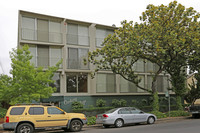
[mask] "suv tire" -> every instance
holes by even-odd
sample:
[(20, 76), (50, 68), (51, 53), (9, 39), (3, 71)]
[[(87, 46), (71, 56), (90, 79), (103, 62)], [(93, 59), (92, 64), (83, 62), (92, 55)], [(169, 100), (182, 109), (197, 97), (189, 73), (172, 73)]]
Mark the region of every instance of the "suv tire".
[(82, 128), (82, 122), (79, 120), (72, 120), (72, 122), (70, 124), (70, 131), (75, 132), (80, 131)]
[(33, 129), (34, 130), (32, 125), (31, 125), (28, 123), (24, 123), (20, 124), (17, 128), (17, 133), (33, 133)]

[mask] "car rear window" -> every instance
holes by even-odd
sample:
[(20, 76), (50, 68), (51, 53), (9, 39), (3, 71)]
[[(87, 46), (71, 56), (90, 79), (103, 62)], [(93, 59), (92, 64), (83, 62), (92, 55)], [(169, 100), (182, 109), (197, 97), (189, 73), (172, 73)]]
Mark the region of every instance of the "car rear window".
[(43, 115), (44, 113), (44, 108), (42, 107), (30, 107), (29, 112), (30, 115)]
[(25, 109), (25, 107), (15, 107), (11, 109), (10, 114), (11, 115), (22, 115)]
[(112, 113), (118, 109), (116, 108), (109, 110), (104, 113)]

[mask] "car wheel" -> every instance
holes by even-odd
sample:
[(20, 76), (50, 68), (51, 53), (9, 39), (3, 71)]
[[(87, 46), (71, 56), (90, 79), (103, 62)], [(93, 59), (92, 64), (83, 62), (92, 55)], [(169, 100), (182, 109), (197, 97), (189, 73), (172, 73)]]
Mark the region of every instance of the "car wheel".
[(20, 124), (17, 128), (17, 133), (33, 133), (33, 129), (34, 130), (32, 125), (31, 125), (27, 123), (22, 123), (24, 124)]
[(117, 127), (118, 128), (123, 127), (124, 123), (122, 119), (117, 119), (115, 122), (115, 127)]
[(150, 116), (147, 121), (148, 124), (153, 124), (155, 122), (155, 118), (151, 116)]
[(70, 124), (70, 131), (75, 132), (80, 131), (82, 128), (82, 122), (79, 120), (73, 120)]
[(111, 126), (109, 125), (103, 125), (104, 128), (109, 128)]

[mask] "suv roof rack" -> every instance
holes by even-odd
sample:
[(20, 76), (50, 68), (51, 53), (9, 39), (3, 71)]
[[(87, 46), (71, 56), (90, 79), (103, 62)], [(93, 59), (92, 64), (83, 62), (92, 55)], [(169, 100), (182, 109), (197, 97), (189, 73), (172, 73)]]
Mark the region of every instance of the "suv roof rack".
[(15, 106), (24, 105), (37, 105), (50, 106), (54, 106), (54, 104), (50, 103), (19, 103), (14, 105), (17, 105)]

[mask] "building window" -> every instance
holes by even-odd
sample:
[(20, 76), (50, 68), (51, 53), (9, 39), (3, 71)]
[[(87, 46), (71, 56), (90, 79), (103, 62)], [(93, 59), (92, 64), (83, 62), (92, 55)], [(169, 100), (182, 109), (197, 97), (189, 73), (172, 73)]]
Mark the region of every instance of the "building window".
[(88, 26), (86, 26), (75, 24), (69, 24), (71, 23), (67, 24), (67, 44), (72, 45), (77, 45), (88, 46), (89, 44), (89, 31)]
[[(123, 93), (140, 93), (145, 91), (139, 88), (133, 83), (127, 80), (126, 80), (122, 77), (120, 77), (120, 92)], [(145, 84), (145, 80), (144, 75), (140, 75), (137, 77), (141, 79), (141, 83), (140, 81), (139, 86), (143, 87), (144, 89)]]
[(86, 73), (67, 73), (67, 77), (66, 75), (67, 81), (66, 80), (67, 84), (67, 92), (72, 93), (86, 93), (87, 91), (87, 82), (88, 78)]
[(52, 80), (56, 81), (50, 85), (51, 87), (55, 87), (56, 89), (55, 93), (59, 93), (60, 91), (60, 73), (55, 73), (53, 77), (52, 76)]
[[(68, 68), (71, 69), (89, 69), (89, 65), (87, 60), (88, 58), (88, 49), (78, 48), (68, 48), (68, 59), (67, 64), (68, 62)], [(86, 58), (86, 62), (84, 61)]]
[[(31, 53), (32, 57), (33, 58), (29, 61), (34, 64), (35, 67), (37, 67), (41, 66), (47, 68), (45, 67), (51, 66), (55, 66), (57, 62), (58, 63), (62, 58), (62, 48), (60, 47), (49, 46), (37, 45), (38, 46), (34, 45), (29, 45), (29, 50)], [(62, 66), (63, 65), (60, 65), (60, 69)]]
[(145, 64), (143, 60), (141, 59), (139, 59), (134, 65), (134, 70), (137, 72), (145, 72)]
[(106, 38), (109, 34), (113, 34), (114, 33), (113, 30), (102, 29), (100, 28), (96, 28), (96, 46), (98, 47), (102, 47), (102, 42), (103, 44), (104, 38)]
[[(160, 92), (166, 92), (168, 89), (169, 85), (168, 76), (164, 76), (160, 75), (157, 77), (156, 85), (157, 91)], [(148, 89), (151, 89), (152, 83), (152, 76), (147, 76), (147, 83)]]
[(97, 76), (97, 82), (96, 80), (97, 88), (97, 93), (115, 93), (116, 91), (116, 78), (115, 74), (102, 74), (98, 73)]
[(22, 26), (21, 24), (22, 30), (22, 39), (29, 40), (36, 40), (37, 39), (36, 34), (37, 36), (36, 31), (35, 18), (22, 17)]
[(61, 25), (61, 23), (59, 22), (55, 22), (47, 20), (40, 19), (34, 18), (22, 17), (22, 26), (21, 24), (22, 30), (22, 39), (29, 40), (34, 40), (44, 42), (62, 43)]
[(37, 66), (39, 66), (48, 67), (49, 65), (49, 46), (38, 45), (37, 48)]
[(154, 72), (157, 72), (159, 68), (159, 66), (158, 65), (153, 63), (149, 61), (147, 61), (146, 66), (147, 64), (147, 68), (146, 72), (152, 72), (150, 73)]
[(122, 77), (120, 77), (120, 92), (123, 93), (130, 93), (128, 92), (132, 93), (136, 93), (137, 92), (137, 88), (135, 84), (127, 80)]
[[(50, 47), (49, 51), (50, 49), (50, 66), (55, 66), (62, 58), (62, 48), (61, 47), (51, 46)], [(60, 68), (62, 68), (62, 64), (61, 63)]]

